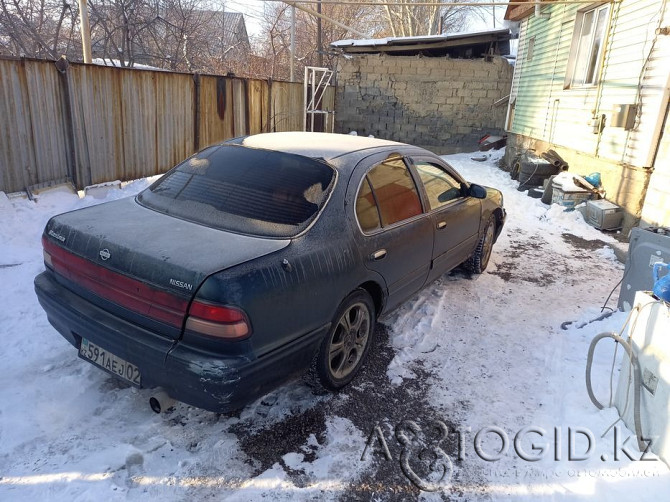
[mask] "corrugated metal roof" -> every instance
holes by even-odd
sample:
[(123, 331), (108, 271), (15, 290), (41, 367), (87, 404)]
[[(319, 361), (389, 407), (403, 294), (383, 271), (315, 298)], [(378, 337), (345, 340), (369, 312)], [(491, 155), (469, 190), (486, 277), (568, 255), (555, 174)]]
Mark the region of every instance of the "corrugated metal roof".
[(488, 37), (492, 40), (507, 40), (511, 39), (511, 34), (509, 29), (504, 29), (488, 30), (472, 32), (467, 32), (447, 33), (436, 35), (405, 37), (389, 37), (377, 39), (348, 39), (332, 42), (330, 45), (337, 48), (356, 47), (368, 47), (397, 46), (401, 45), (405, 46), (428, 43), (438, 45), (442, 42), (447, 41), (462, 41), (462, 45), (468, 45), (474, 39), (479, 39), (482, 37)]
[(471, 59), (493, 55), (505, 55), (510, 53), (510, 41), (512, 37), (510, 30), (506, 28), (494, 30), (472, 32), (450, 33), (438, 35), (407, 37), (394, 37), (379, 39), (353, 40), (343, 40), (331, 43), (331, 47), (348, 54), (372, 54), (381, 53), (391, 55), (422, 55), (430, 57), (446, 57)]

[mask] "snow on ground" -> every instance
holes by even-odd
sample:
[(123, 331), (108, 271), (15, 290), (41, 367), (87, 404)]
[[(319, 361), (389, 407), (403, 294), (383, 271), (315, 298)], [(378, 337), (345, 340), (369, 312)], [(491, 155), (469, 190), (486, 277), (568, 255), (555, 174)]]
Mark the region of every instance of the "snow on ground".
[[(469, 153), (444, 157), (469, 180), (502, 189), (509, 218), (484, 275), (469, 277), (460, 270), (443, 277), (416, 295), (384, 321), (372, 359), (353, 385), (337, 395), (316, 396), (300, 381), (288, 384), (233, 415), (218, 415), (178, 404), (172, 412), (159, 417), (148, 408), (149, 391), (128, 388), (82, 360), (49, 324), (33, 293), (32, 279), (43, 269), (40, 236), (47, 219), (54, 214), (134, 194), (150, 184), (147, 179), (107, 190), (103, 199), (56, 190), (41, 193), (36, 202), (0, 195), (0, 321), (2, 337), (0, 387), (0, 500), (135, 500), (140, 499), (311, 500), (318, 499), (367, 500), (578, 499), (607, 500), (664, 498), (670, 486), (670, 473), (662, 462), (629, 461), (622, 453), (614, 460), (613, 430), (600, 437), (617, 418), (615, 409), (597, 410), (587, 396), (583, 375), (589, 343), (598, 332), (619, 330), (626, 317), (623, 313), (579, 327), (600, 315), (600, 307), (624, 270), (607, 244), (613, 239), (585, 224), (578, 213), (546, 206), (516, 190), (516, 183), (494, 166), (502, 152), (493, 152), (485, 163), (472, 161)], [(404, 438), (425, 433), (437, 469), (421, 471), (414, 481), (436, 491), (420, 491), (410, 480), (425, 459), (401, 443)], [(568, 437), (577, 429), (591, 431), (597, 443), (587, 461), (568, 460)], [(593, 370), (597, 393), (606, 402), (612, 355), (608, 346), (598, 350)], [(462, 431), (462, 461), (455, 434), (442, 438), (438, 422)], [(500, 450), (502, 436), (510, 443), (497, 462), (481, 459)], [(519, 447), (537, 461), (524, 460), (514, 451), (514, 438), (521, 430)], [(586, 450), (583, 434), (576, 433), (576, 453)], [(619, 435), (633, 435), (619, 423)], [(382, 443), (387, 443), (391, 460), (386, 459)], [(563, 331), (560, 324), (576, 320)], [(634, 444), (627, 449), (639, 456)]]

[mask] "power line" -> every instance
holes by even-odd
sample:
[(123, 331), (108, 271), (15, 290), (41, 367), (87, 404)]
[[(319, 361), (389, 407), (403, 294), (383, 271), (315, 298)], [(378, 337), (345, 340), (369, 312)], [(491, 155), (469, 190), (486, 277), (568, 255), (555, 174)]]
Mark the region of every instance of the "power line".
[(231, 0), (227, 0), (225, 4), (233, 4), (239, 6), (238, 10), (242, 10), (244, 14), (249, 11), (258, 16), (264, 16), (264, 11), (262, 7), (258, 6), (258, 3), (254, 8), (253, 4), (245, 3), (237, 1)]
[(256, 13), (256, 11), (249, 12), (242, 8), (233, 6), (233, 7), (226, 6), (226, 12), (243, 14), (243, 16), (260, 21), (264, 21), (265, 19), (262, 14)]
[[(405, 1), (396, 3), (397, 2), (365, 0), (358, 1), (350, 0), (298, 0), (302, 4), (315, 4), (320, 3), (324, 5), (341, 5), (364, 6), (414, 7), (466, 6), (498, 6), (505, 7), (509, 5), (534, 7), (536, 5), (558, 5), (581, 4), (592, 4), (594, 0), (553, 0), (533, 1), (513, 0), (508, 2), (500, 1), (485, 1), (481, 2), (474, 0), (467, 0), (460, 2), (453, 1), (445, 2), (419, 2), (413, 3)], [(253, 0), (257, 2), (270, 3), (284, 2), (284, 0)], [(606, 0), (601, 3), (617, 3), (623, 0)]]

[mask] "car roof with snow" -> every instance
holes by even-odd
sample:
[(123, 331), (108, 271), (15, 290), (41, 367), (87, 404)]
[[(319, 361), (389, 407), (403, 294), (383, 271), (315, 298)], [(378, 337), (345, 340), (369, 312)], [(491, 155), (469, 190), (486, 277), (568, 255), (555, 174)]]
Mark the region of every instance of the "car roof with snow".
[(242, 138), (234, 142), (250, 148), (258, 148), (277, 151), (330, 161), (343, 156), (367, 150), (386, 150), (395, 148), (406, 148), (410, 145), (393, 141), (347, 134), (338, 134), (314, 132), (280, 132), (278, 133), (267, 133), (254, 135)]

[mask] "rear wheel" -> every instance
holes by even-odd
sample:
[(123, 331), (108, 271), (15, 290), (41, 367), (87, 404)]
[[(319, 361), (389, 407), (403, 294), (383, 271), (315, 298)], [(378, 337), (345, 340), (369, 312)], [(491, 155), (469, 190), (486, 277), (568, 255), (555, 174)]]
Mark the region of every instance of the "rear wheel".
[(467, 269), (471, 272), (477, 274), (481, 274), (486, 269), (491, 255), (496, 228), (496, 224), (494, 215), (491, 215), (487, 223), (484, 233), (480, 239), (474, 253), (465, 263)]
[(324, 340), (313, 363), (311, 373), (318, 378), (319, 383), (325, 388), (331, 390), (337, 390), (348, 384), (360, 369), (368, 353), (373, 342), (375, 322), (374, 304), (369, 294), (363, 290), (356, 290), (347, 296), (340, 305), (335, 315), (328, 335)]

